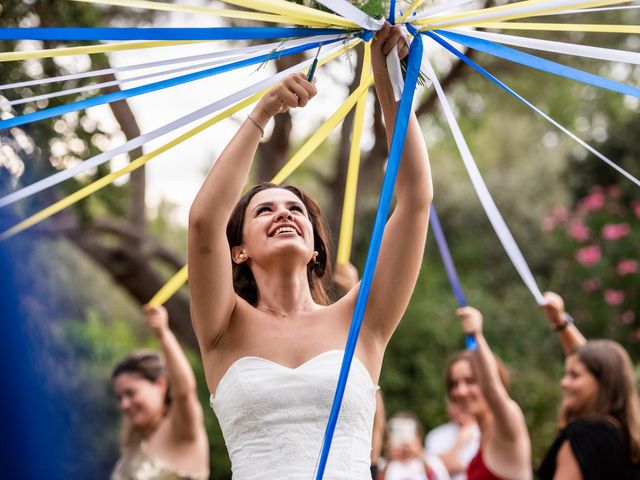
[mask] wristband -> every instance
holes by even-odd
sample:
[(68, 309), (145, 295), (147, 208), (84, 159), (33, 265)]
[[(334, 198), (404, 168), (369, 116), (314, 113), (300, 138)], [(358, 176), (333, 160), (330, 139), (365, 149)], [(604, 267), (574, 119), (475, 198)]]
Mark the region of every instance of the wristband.
[(574, 323), (574, 320), (572, 316), (565, 312), (563, 316), (563, 323), (560, 324), (553, 327), (554, 332), (561, 332), (565, 330), (569, 325)]

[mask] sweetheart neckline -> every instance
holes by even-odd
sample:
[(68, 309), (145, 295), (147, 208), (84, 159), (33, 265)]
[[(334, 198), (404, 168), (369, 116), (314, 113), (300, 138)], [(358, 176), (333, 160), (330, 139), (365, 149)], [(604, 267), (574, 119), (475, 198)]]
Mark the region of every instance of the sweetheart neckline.
[[(341, 353), (343, 358), (345, 351), (341, 349), (332, 349), (320, 353), (306, 360), (296, 367), (289, 367), (269, 359), (257, 356), (244, 356), (239, 358), (232, 362), (220, 379), (217, 384), (214, 393), (210, 393), (210, 402), (214, 400), (218, 393), (220, 386), (231, 371), (239, 362), (246, 360), (258, 360), (291, 372), (297, 371), (313, 361), (328, 354), (336, 352)], [(377, 389), (379, 388), (368, 369), (360, 359), (354, 354), (352, 365), (354, 362), (362, 367), (371, 383)]]

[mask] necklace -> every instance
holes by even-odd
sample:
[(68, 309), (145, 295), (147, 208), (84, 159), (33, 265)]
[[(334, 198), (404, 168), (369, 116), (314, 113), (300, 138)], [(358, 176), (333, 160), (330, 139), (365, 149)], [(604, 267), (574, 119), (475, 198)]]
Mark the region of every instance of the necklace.
[(308, 306), (309, 302), (305, 302), (303, 305), (289, 312), (283, 312), (279, 310), (275, 309), (272, 308), (265, 305), (258, 305), (257, 308), (260, 308), (265, 309), (274, 313), (283, 318), (285, 318), (298, 312), (302, 310)]

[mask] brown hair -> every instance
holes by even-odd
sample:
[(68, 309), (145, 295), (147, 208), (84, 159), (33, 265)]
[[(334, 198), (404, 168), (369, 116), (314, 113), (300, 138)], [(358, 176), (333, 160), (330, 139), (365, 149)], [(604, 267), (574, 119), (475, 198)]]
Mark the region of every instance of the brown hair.
[[(243, 241), (243, 229), (247, 206), (255, 194), (268, 189), (278, 188), (288, 190), (297, 196), (303, 203), (307, 210), (309, 219), (312, 225), (314, 234), (314, 250), (318, 252), (316, 260), (308, 263), (307, 268), (307, 276), (310, 289), (313, 300), (319, 304), (326, 305), (330, 303), (323, 279), (330, 267), (330, 256), (327, 229), (319, 206), (315, 200), (296, 187), (288, 185), (282, 186), (271, 183), (262, 183), (253, 187), (243, 195), (237, 203), (231, 215), (226, 231), (229, 247), (239, 246)], [(251, 304), (255, 306), (258, 300), (258, 291), (254, 276), (246, 263), (237, 264), (233, 262), (232, 266), (234, 290), (241, 297)]]
[[(453, 387), (453, 382), (451, 375), (453, 366), (460, 361), (467, 361), (474, 370), (473, 352), (469, 350), (464, 350), (454, 355), (449, 361), (447, 365), (446, 372), (445, 383), (447, 398), (450, 398), (450, 392)], [(493, 356), (496, 363), (500, 380), (503, 386), (508, 390), (509, 378), (509, 370), (499, 357), (493, 352)]]
[[(121, 374), (128, 373), (136, 375), (150, 382), (154, 383), (161, 379), (167, 380), (167, 389), (164, 401), (166, 407), (168, 408), (171, 402), (171, 396), (165, 364), (158, 353), (150, 350), (137, 350), (126, 356), (117, 363), (112, 372), (111, 378), (112, 382)], [(121, 434), (121, 447), (124, 449), (132, 446), (140, 442), (141, 436), (125, 418)]]
[(594, 377), (599, 385), (596, 397), (586, 410), (581, 412), (572, 412), (562, 407), (559, 416), (559, 428), (564, 428), (570, 421), (579, 417), (590, 416), (607, 420), (614, 419), (617, 426), (621, 428), (628, 442), (632, 463), (640, 462), (640, 400), (638, 396), (632, 362), (626, 350), (617, 342), (610, 340), (593, 340), (575, 349), (568, 355), (576, 355), (578, 359)]

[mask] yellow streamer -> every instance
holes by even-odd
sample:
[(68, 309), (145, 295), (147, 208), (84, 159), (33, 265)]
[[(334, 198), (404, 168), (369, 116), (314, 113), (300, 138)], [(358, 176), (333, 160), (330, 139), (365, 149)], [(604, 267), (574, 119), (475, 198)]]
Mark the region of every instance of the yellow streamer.
[(298, 19), (297, 23), (302, 24), (306, 21), (312, 21), (324, 23), (330, 25), (361, 29), (358, 25), (340, 16), (283, 0), (221, 0), (225, 3), (246, 8), (278, 14), (293, 17)]
[(496, 29), (531, 30), (554, 31), (572, 31), (585, 32), (608, 33), (640, 34), (640, 26), (636, 25), (591, 24), (572, 24), (550, 23), (507, 22), (499, 22), (497, 23), (484, 23), (476, 25), (478, 27)]
[[(415, 24), (421, 24), (438, 23), (426, 29), (449, 28), (463, 26), (474, 26), (481, 22), (486, 22), (488, 19), (469, 19), (467, 18), (481, 14), (506, 11), (506, 14), (491, 18), (490, 21), (495, 22), (534, 16), (539, 16), (563, 11), (564, 10), (575, 10), (586, 8), (610, 5), (615, 4), (626, 3), (630, 0), (592, 0), (582, 3), (569, 6), (560, 6), (549, 8), (544, 8), (544, 4), (549, 0), (528, 0), (520, 2), (484, 9), (458, 13), (442, 17), (436, 16), (417, 20)], [(538, 5), (542, 8), (523, 13), (509, 14), (510, 10), (531, 5)], [(456, 22), (457, 18), (461, 20)]]
[(124, 167), (101, 178), (31, 216), (0, 234), (0, 242), (7, 239), (44, 220), (90, 195), (110, 184), (118, 178), (139, 168), (155, 157), (190, 138), (258, 100), (268, 90), (257, 93), (233, 106), (218, 115), (183, 134), (159, 148), (134, 160)]
[[(300, 19), (279, 15), (225, 9), (221, 9), (192, 5), (176, 4), (145, 0), (74, 0), (72, 1), (91, 3), (146, 9), (165, 11), (211, 15), (222, 17), (250, 20), (275, 23), (294, 24), (299, 23)], [(306, 22), (305, 25), (312, 26), (323, 26), (327, 23), (313, 22)]]
[(181, 45), (199, 43), (204, 43), (201, 41), (137, 41), (133, 42), (93, 45), (73, 47), (68, 47), (28, 51), (4, 52), (0, 52), (0, 62), (38, 58), (45, 58), (74, 55), (101, 53), (115, 51), (163, 47)]
[[(360, 143), (362, 134), (367, 100), (367, 96), (363, 95), (357, 102), (354, 118), (354, 122), (352, 138), (343, 205), (339, 239), (336, 260), (338, 264), (349, 262), (350, 258), (352, 243), (359, 169), (361, 153), (361, 147)], [(371, 68), (371, 45), (368, 41), (365, 45), (363, 65), (361, 77), (361, 83), (365, 82)]]
[(186, 282), (188, 278), (188, 268), (186, 264), (149, 300), (148, 305), (151, 306), (157, 306), (162, 305), (172, 297)]
[(409, 7), (402, 16), (398, 19), (397, 23), (401, 23), (405, 22), (408, 17), (412, 15), (414, 11), (422, 5), (425, 1), (426, 0), (415, 0)]

